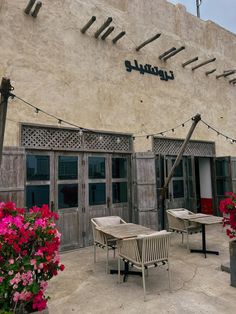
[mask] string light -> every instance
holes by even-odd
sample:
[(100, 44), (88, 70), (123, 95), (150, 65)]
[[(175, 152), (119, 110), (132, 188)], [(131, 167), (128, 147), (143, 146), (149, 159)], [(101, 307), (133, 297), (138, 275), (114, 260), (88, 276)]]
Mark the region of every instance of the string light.
[(207, 123), (202, 119), (200, 121), (205, 125), (206, 125), (208, 129), (212, 130), (218, 135), (216, 136), (221, 136), (225, 138), (228, 142), (228, 139), (232, 145), (233, 144), (236, 142), (236, 140), (232, 138), (227, 135), (224, 134)]
[[(10, 97), (19, 99), (21, 101), (27, 105), (34, 109), (35, 114), (37, 114), (40, 112), (55, 119), (58, 123), (58, 125), (65, 124), (75, 127), (79, 129), (79, 135), (81, 136), (83, 135), (83, 131), (87, 131), (97, 133), (97, 131), (89, 129), (83, 128), (82, 127), (67, 121), (61, 119), (52, 114), (49, 113), (35, 106), (21, 98), (16, 95), (11, 93)], [(191, 118), (174, 127), (171, 128), (163, 131), (151, 134), (140, 135), (136, 135), (132, 137), (134, 141), (137, 137), (146, 137), (148, 140), (150, 136), (155, 136), (160, 135), (164, 137), (165, 133), (172, 131), (173, 133), (177, 128), (186, 126), (185, 125), (185, 124), (192, 120), (193, 122), (195, 117), (191, 117)], [(232, 144), (236, 143), (236, 139), (235, 139), (224, 134), (210, 125), (202, 119), (200, 120), (205, 126), (206, 124), (207, 128), (217, 133), (218, 137), (219, 135), (223, 137)], [(118, 143), (122, 142), (121, 141), (119, 137), (117, 139), (117, 143)], [(99, 140), (101, 140), (104, 138), (100, 135)]]
[(118, 145), (121, 141), (119, 137), (117, 139), (117, 143)]
[(191, 118), (187, 120), (176, 126), (166, 130), (155, 133), (150, 134), (138, 135), (135, 136), (136, 138), (141, 137), (146, 137), (148, 140), (150, 136), (155, 136), (159, 135), (164, 136), (166, 132), (167, 133), (171, 131), (174, 132), (177, 128), (182, 127), (184, 127), (186, 123), (187, 123), (192, 120), (194, 120), (194, 117), (191, 117)]

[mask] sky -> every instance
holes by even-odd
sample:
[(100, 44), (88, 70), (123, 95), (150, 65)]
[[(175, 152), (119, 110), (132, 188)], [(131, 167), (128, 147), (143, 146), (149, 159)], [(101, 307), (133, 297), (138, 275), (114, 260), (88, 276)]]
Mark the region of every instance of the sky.
[[(236, 34), (236, 0), (202, 0), (202, 3), (200, 7), (200, 15), (201, 19), (206, 20), (211, 20), (216, 23), (220, 25), (226, 29)], [(193, 15), (197, 15), (196, 6), (196, 0), (166, 0), (174, 4), (180, 3), (186, 6), (187, 11), (193, 14)]]

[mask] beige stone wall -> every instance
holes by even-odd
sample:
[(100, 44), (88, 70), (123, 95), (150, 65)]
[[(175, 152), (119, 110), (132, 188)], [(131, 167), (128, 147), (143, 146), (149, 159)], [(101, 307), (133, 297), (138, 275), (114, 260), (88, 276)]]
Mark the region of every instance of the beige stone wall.
[[(37, 106), (63, 119), (84, 127), (103, 130), (139, 134), (154, 133), (171, 128), (199, 112), (204, 120), (230, 137), (236, 138), (235, 123), (235, 112), (236, 86), (230, 85), (224, 77), (216, 81), (215, 74), (206, 78), (205, 71), (217, 68), (216, 75), (226, 70), (236, 67), (236, 35), (209, 21), (205, 22), (186, 12), (185, 8), (180, 5), (175, 6), (164, 0), (91, 0), (43, 0), (43, 6), (36, 19), (22, 13), (28, 1), (24, 0), (0, 0), (0, 32), (1, 36), (0, 55), (0, 76), (9, 75), (15, 88), (15, 94)], [(5, 140), (4, 145), (19, 145), (19, 122), (29, 122), (43, 124), (58, 124), (56, 121), (42, 114), (35, 116), (34, 111), (16, 99), (9, 101)], [(163, 69), (174, 71), (175, 80), (166, 82), (149, 74), (142, 75), (135, 71), (128, 73), (124, 65), (124, 60), (135, 60), (142, 64), (150, 63)], [(210, 131), (200, 122), (192, 138), (216, 142), (217, 155), (229, 155), (236, 156), (236, 144), (232, 145), (223, 138)], [(113, 17), (114, 35), (124, 29), (128, 34), (114, 46), (111, 41), (112, 35), (104, 41), (94, 38), (94, 32), (105, 20), (109, 16)], [(217, 61), (193, 72), (190, 65), (183, 69), (180, 64), (196, 56), (199, 56), (199, 63), (215, 56)], [(183, 45), (187, 48), (165, 63), (157, 59), (159, 55), (173, 46), (177, 48)], [(135, 143), (135, 151), (151, 150), (151, 138), (136, 138)], [(137, 53), (134, 47), (158, 32), (162, 33), (160, 38)], [(79, 30), (93, 15), (97, 16), (97, 22), (83, 35)], [(171, 132), (166, 135), (183, 139), (187, 133), (189, 125), (184, 128), (179, 128), (174, 134)]]

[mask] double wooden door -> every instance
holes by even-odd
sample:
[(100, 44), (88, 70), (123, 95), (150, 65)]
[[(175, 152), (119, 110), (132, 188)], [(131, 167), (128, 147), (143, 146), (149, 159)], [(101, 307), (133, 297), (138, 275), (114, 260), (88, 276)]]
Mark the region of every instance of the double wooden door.
[(26, 206), (29, 207), (36, 205), (49, 204), (52, 210), (59, 213), (58, 228), (62, 235), (61, 240), (61, 250), (65, 250), (85, 246), (92, 244), (92, 232), (90, 222), (92, 217), (112, 215), (118, 215), (129, 222), (130, 214), (130, 202), (131, 198), (130, 181), (130, 156), (119, 154), (96, 154), (65, 152), (50, 152), (28, 151), (26, 159)]

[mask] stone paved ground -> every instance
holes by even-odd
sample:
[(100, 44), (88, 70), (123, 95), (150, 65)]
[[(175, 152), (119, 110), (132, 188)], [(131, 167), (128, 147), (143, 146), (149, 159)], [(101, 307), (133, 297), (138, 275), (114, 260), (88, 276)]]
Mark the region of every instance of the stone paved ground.
[[(167, 313), (176, 314), (226, 314), (236, 314), (236, 288), (230, 287), (230, 274), (221, 271), (221, 263), (229, 260), (228, 239), (222, 231), (222, 226), (207, 226), (207, 244), (210, 250), (220, 250), (220, 256), (208, 255), (206, 260), (202, 254), (196, 253), (188, 254), (185, 246), (181, 242), (181, 236), (177, 234), (173, 235), (170, 253), (172, 274), (172, 292), (168, 291), (168, 275), (164, 268), (153, 269), (149, 270), (149, 275), (146, 282), (147, 290), (147, 302), (143, 301), (142, 277), (130, 276), (127, 282), (117, 285), (117, 275), (106, 275), (105, 270), (105, 254), (104, 250), (99, 250), (97, 263), (93, 264), (93, 246), (62, 254), (61, 258), (66, 267), (65, 271), (51, 281), (48, 292), (51, 297), (49, 304), (50, 314), (104, 314), (108, 313), (117, 314), (150, 314), (154, 313), (163, 314)], [(190, 237), (190, 246), (197, 249), (201, 244), (201, 234), (195, 234)], [(111, 267), (116, 267), (117, 262), (115, 258), (110, 262)]]

